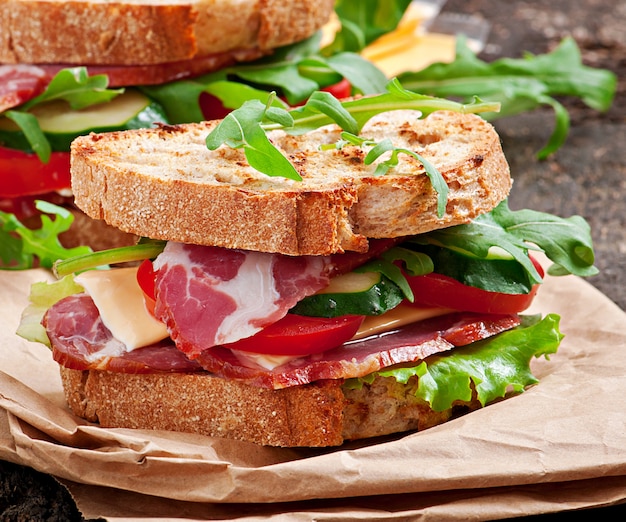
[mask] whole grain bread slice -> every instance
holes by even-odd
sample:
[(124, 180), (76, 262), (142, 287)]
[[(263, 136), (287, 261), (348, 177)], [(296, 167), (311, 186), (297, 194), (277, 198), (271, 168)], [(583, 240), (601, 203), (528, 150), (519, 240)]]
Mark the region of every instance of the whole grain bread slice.
[(491, 125), (477, 115), (440, 111), (420, 120), (414, 111), (393, 111), (379, 115), (366, 124), (361, 134), (376, 141), (389, 137), (395, 146), (413, 150), (435, 165), (450, 188), (445, 216), (437, 217), (437, 196), (421, 162), (409, 155), (401, 155), (399, 164), (383, 176), (374, 175), (376, 164), (364, 165), (365, 149), (354, 146), (320, 151), (320, 144), (337, 142), (341, 130), (333, 124), (298, 137), (279, 131), (270, 132), (270, 139), (293, 163), (302, 177), (302, 181), (264, 175), (249, 166), (242, 151), (223, 146), (212, 152), (206, 147), (205, 138), (218, 122), (204, 122), (79, 137), (72, 144), (72, 187), (77, 205), (91, 218), (100, 219), (126, 232), (150, 238), (295, 255), (323, 255), (350, 250), (367, 250), (367, 238), (390, 238), (416, 234), (467, 222), (478, 215), (489, 211), (508, 195), (511, 185), (510, 173), (497, 133)]
[(0, 63), (65, 64), (92, 65), (136, 65), (157, 64), (187, 60), (218, 53), (257, 49), (262, 53), (277, 47), (300, 41), (312, 35), (327, 22), (333, 11), (334, 0), (124, 0), (0, 0)]
[(414, 394), (414, 381), (402, 384), (389, 377), (379, 377), (357, 390), (342, 387), (342, 381), (324, 381), (277, 390), (254, 387), (237, 381), (219, 378), (207, 373), (123, 374), (96, 370), (82, 371), (60, 367), (67, 403), (76, 415), (106, 427), (179, 431), (281, 447), (320, 447), (341, 445), (346, 441), (375, 437), (413, 430), (421, 430), (446, 422), (455, 416), (477, 409), (481, 405), (476, 398), (443, 411), (436, 411)]

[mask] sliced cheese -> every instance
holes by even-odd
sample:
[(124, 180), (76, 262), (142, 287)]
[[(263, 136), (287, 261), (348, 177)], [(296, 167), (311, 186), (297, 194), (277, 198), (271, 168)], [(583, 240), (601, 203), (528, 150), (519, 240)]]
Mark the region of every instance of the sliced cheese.
[(452, 310), (444, 308), (424, 308), (402, 303), (390, 311), (378, 316), (367, 316), (352, 340), (357, 340), (387, 332), (409, 324), (430, 318), (451, 313)]
[(85, 291), (93, 300), (100, 313), (103, 323), (119, 341), (125, 344), (128, 351), (157, 342), (169, 336), (165, 325), (154, 317), (146, 308), (143, 293), (137, 282), (137, 268), (131, 267), (108, 270), (97, 270), (85, 272), (76, 276), (75, 281), (83, 287)]

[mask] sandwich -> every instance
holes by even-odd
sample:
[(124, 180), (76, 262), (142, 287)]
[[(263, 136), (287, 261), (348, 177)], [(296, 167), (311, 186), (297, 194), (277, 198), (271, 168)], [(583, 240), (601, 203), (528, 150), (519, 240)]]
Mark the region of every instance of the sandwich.
[[(339, 96), (365, 92), (384, 86), (384, 74), (353, 52), (324, 58), (320, 54), (321, 29), (333, 14), (334, 0), (312, 0), (247, 2), (192, 0), (151, 0), (108, 2), (70, 0), (0, 0), (0, 213), (0, 234), (8, 247), (0, 247), (0, 267), (28, 268), (34, 265), (50, 266), (43, 247), (41, 256), (20, 252), (26, 241), (14, 230), (22, 225), (33, 231), (41, 227), (41, 199), (71, 211), (75, 224), (58, 236), (64, 248), (87, 245), (97, 250), (133, 243), (137, 238), (88, 218), (73, 204), (69, 168), (69, 143), (77, 136), (88, 133), (152, 126), (155, 122), (178, 123), (220, 118), (251, 92), (268, 94), (279, 86), (286, 104), (296, 105), (317, 89), (327, 89)], [(53, 227), (43, 227), (40, 235), (50, 236)], [(57, 255), (75, 255), (57, 248)], [(65, 214), (57, 209), (59, 225)]]
[(18, 334), (48, 344), (59, 365), (67, 401), (73, 413), (100, 426), (181, 431), (278, 447), (320, 447), (426, 429), (521, 392), (538, 382), (530, 370), (530, 360), (555, 353), (562, 338), (557, 315), (525, 315), (545, 273), (534, 252), (551, 259), (550, 273), (592, 275), (595, 271), (589, 226), (581, 217), (562, 218), (528, 210), (511, 211), (506, 202), (513, 181), (495, 129), (476, 113), (495, 108), (480, 101), (467, 105), (411, 93), (392, 80), (383, 94), (339, 101), (328, 93), (315, 92), (303, 107), (286, 110), (269, 102), (249, 101), (221, 120), (86, 135), (72, 142), (72, 187), (77, 205), (88, 215), (142, 238), (136, 245), (59, 261), (54, 267), (59, 281), (34, 285)]

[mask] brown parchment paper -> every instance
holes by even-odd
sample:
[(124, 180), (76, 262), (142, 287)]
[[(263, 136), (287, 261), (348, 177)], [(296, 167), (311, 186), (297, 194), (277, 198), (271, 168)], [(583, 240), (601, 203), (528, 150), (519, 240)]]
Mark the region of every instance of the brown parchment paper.
[(31, 282), (49, 277), (43, 270), (0, 274), (0, 458), (23, 464), (59, 477), (68, 486), (86, 517), (104, 516), (110, 520), (235, 518), (239, 520), (258, 520), (269, 516), (291, 520), (382, 519), (406, 518), (417, 519), (484, 520), (626, 502), (626, 314), (586, 282), (575, 277), (547, 278), (530, 312), (556, 312), (562, 316), (561, 327), (566, 336), (557, 354), (533, 362), (533, 370), (541, 383), (522, 394), (429, 430), (322, 450), (269, 448), (188, 434), (100, 428), (75, 418), (65, 406), (56, 366), (45, 347), (22, 340), (14, 334)]

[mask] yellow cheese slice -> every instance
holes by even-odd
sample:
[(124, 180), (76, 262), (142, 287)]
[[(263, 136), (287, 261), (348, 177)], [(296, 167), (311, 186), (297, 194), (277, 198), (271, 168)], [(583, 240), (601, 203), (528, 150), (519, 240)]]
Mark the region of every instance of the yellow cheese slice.
[(75, 281), (83, 287), (88, 295), (92, 298), (99, 311), (104, 325), (112, 332), (113, 336), (125, 344), (128, 351), (157, 342), (169, 336), (165, 325), (156, 319), (146, 308), (143, 293), (137, 282), (136, 276), (138, 268), (130, 267), (108, 270), (97, 270), (85, 272), (74, 277)]

